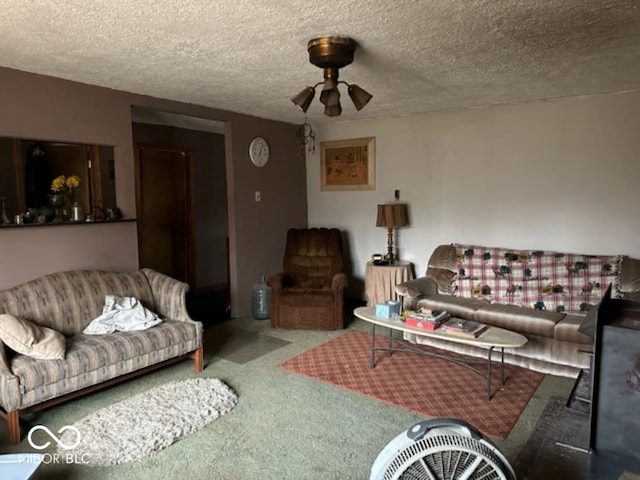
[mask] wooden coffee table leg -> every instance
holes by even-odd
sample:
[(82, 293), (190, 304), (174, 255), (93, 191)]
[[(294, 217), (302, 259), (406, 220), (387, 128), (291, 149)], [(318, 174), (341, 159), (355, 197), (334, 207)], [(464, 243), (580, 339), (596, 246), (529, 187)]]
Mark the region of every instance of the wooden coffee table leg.
[(505, 382), (504, 371), (504, 347), (501, 347), (501, 380), (503, 386)]

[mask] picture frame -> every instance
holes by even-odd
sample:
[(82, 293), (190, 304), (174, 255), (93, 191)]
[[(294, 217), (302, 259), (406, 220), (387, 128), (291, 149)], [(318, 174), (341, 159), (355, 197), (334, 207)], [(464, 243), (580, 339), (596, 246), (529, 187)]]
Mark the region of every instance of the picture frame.
[(320, 142), (321, 168), (321, 191), (370, 190), (375, 190), (375, 137), (363, 137), (359, 138)]

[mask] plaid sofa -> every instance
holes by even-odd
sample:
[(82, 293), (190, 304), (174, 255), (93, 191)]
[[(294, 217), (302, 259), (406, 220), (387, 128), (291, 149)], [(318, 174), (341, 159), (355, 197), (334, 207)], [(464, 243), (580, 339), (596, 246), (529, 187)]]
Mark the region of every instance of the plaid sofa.
[[(592, 339), (578, 330), (590, 308), (598, 303), (610, 284), (615, 297), (640, 301), (640, 261), (620, 255), (604, 256), (532, 250), (521, 250), (461, 244), (437, 246), (429, 260), (425, 276), (397, 286), (396, 291), (403, 299), (405, 308), (423, 307), (448, 310), (453, 316), (470, 319), (517, 332), (528, 338), (528, 343), (519, 349), (505, 349), (505, 362), (546, 373), (574, 377), (582, 368), (589, 368)], [(415, 343), (426, 344), (474, 356), (486, 356), (486, 349), (433, 339), (406, 333), (405, 339)]]
[[(33, 411), (65, 400), (184, 358), (193, 358), (196, 372), (202, 371), (202, 324), (191, 319), (186, 311), (185, 296), (188, 285), (150, 269), (143, 269), (132, 273), (121, 273), (87, 270), (81, 270), (53, 273), (0, 292), (0, 313), (8, 313), (60, 332), (66, 337), (66, 351), (64, 360), (41, 360), (15, 353), (0, 344), (0, 405), (5, 413), (12, 445), (20, 441), (19, 414)], [(100, 335), (85, 335), (81, 331), (100, 314), (107, 294), (136, 297), (149, 309), (159, 314), (164, 322), (148, 330)]]

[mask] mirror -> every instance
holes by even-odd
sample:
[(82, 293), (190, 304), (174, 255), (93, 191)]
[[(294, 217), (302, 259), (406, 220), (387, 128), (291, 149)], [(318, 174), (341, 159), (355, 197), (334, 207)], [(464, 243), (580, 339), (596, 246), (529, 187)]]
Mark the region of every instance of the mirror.
[[(85, 214), (95, 215), (96, 219), (103, 219), (105, 208), (116, 208), (115, 187), (114, 147), (108, 146), (0, 137), (0, 197), (4, 197), (4, 207), (7, 218), (14, 224), (15, 215), (30, 213), (24, 217), (25, 222), (56, 223), (69, 220), (84, 221)], [(64, 204), (56, 206), (51, 196), (53, 180), (60, 176), (69, 177), (76, 176), (79, 181), (78, 186), (68, 195)], [(72, 218), (69, 211), (71, 198), (81, 206), (81, 218)]]

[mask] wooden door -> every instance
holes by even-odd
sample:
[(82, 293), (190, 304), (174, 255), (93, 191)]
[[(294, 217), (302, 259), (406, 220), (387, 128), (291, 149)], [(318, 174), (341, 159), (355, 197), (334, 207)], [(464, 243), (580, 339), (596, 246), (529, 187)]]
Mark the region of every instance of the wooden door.
[(148, 267), (192, 285), (194, 277), (193, 258), (194, 249), (191, 232), (191, 183), (190, 179), (191, 161), (189, 152), (184, 150), (145, 145), (138, 145), (136, 151), (136, 194), (138, 218), (138, 234), (139, 264), (141, 268)]

